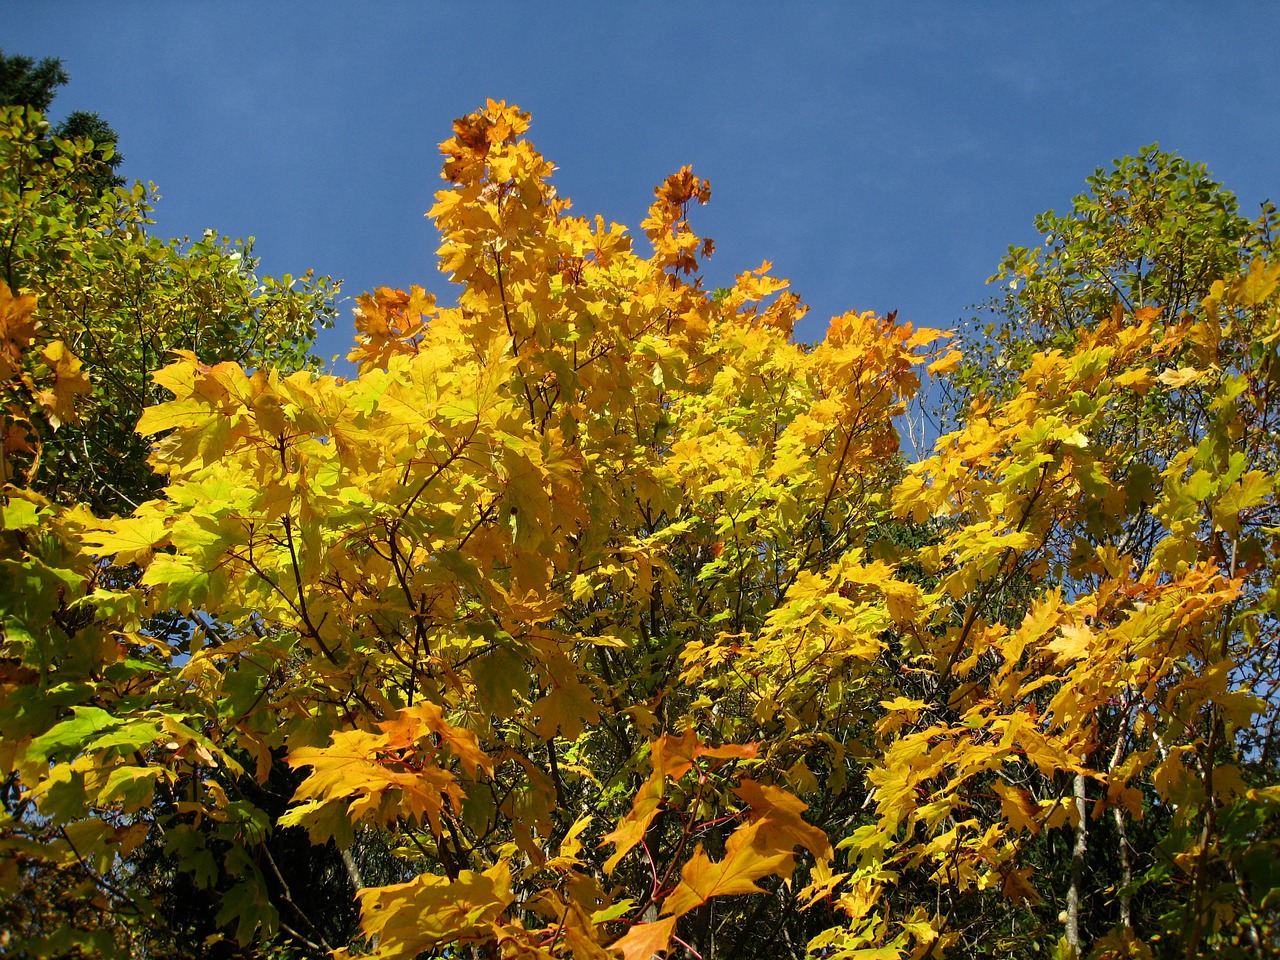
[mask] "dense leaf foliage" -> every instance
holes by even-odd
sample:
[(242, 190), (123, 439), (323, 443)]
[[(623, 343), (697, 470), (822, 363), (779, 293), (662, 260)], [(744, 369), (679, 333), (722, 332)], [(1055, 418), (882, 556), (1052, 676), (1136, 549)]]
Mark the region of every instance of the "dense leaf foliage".
[[(8, 292), (4, 295), (4, 417), (0, 467), (3, 477), (43, 504), (83, 502), (100, 516), (127, 511), (153, 497), (164, 485), (145, 463), (151, 441), (132, 430), (144, 407), (166, 395), (150, 378), (175, 348), (198, 349), (205, 357), (296, 368), (310, 362), (307, 351), (317, 329), (331, 320), (329, 281), (306, 278), (302, 284), (256, 277), (250, 247), (207, 236), (194, 243), (162, 242), (148, 234), (151, 192), (141, 186), (102, 192), (103, 151), (93, 142), (52, 137), (44, 119), (29, 109), (0, 110), (0, 226), (5, 242), (0, 277)], [(87, 916), (84, 877), (63, 869), (56, 875), (28, 860), (14, 896), (9, 897), (0, 924), (18, 937), (43, 929), (57, 944), (74, 942), (78, 919)], [(35, 602), (41, 609), (33, 623), (52, 612), (72, 634), (94, 619), (92, 603), (75, 609), (73, 584), (41, 567), (6, 574), (6, 589), (25, 594), (18, 609)], [(172, 900), (181, 893), (171, 867), (158, 865), (159, 837), (153, 833), (129, 859), (136, 883), (144, 879), (158, 900)], [(141, 571), (131, 566), (81, 570), (91, 583), (120, 592), (136, 581)], [(189, 631), (180, 616), (167, 611), (147, 620), (146, 631), (179, 642)], [(30, 809), (13, 774), (5, 781), (4, 802), (9, 813)], [(49, 843), (51, 822), (26, 819), (31, 843)], [(101, 927), (99, 919), (85, 919), (92, 930)]]
[[(138, 411), (159, 495), (128, 510), (43, 493), (32, 462), (88, 416), (115, 359), (91, 355), (56, 323), (66, 278), (37, 265), (5, 297), (1, 357), (9, 431), (5, 480), (0, 755), (9, 774), (1, 883), (40, 867), (90, 893), (61, 950), (155, 952), (165, 929), (207, 955), (594, 957), (823, 955), (829, 957), (1267, 955), (1279, 945), (1273, 877), (1279, 797), (1267, 699), (1275, 697), (1276, 407), (1280, 264), (1215, 257), (1204, 297), (1164, 302), (1168, 283), (1074, 317), (1060, 343), (1020, 342), (994, 376), (941, 332), (859, 312), (837, 317), (814, 346), (791, 336), (804, 307), (765, 263), (714, 294), (703, 289), (699, 266), (712, 249), (689, 222), (710, 188), (686, 167), (656, 188), (640, 253), (623, 227), (571, 214), (516, 108), (494, 102), (455, 123), (432, 216), (441, 232), (440, 267), (458, 287), (452, 307), (417, 288), (361, 298), (351, 380), (169, 340), (166, 366), (143, 363), (162, 399)], [(894, 425), (925, 372), (948, 378), (959, 368), (965, 408), (926, 460), (907, 464)], [(358, 907), (358, 927), (318, 907), (283, 850), (343, 869), (308, 881)], [(165, 909), (158, 868), (216, 910), (209, 928), (182, 927)], [(119, 349), (149, 349), (121, 332)]]

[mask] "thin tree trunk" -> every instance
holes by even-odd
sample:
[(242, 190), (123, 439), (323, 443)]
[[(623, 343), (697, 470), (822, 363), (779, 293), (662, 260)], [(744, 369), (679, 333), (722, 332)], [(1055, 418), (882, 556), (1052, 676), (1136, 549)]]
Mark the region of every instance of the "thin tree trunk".
[[(1121, 889), (1119, 899), (1120, 916), (1121, 922), (1126, 930), (1132, 930), (1131, 899), (1132, 868), (1125, 816), (1125, 811), (1117, 804), (1111, 810), (1117, 833), (1121, 872)], [(1121, 760), (1128, 736), (1128, 706), (1121, 717), (1120, 728), (1117, 734), (1115, 746), (1108, 769), (1108, 775), (1112, 774)]]
[(1132, 929), (1131, 902), (1132, 867), (1129, 855), (1129, 848), (1124, 813), (1120, 807), (1116, 806), (1111, 809), (1118, 837), (1121, 874), (1121, 890), (1119, 899), (1120, 917), (1122, 925), (1127, 929)]
[(1084, 774), (1075, 774), (1073, 790), (1077, 814), (1077, 820), (1070, 872), (1070, 885), (1067, 896), (1066, 938), (1076, 957), (1082, 956), (1079, 922), (1080, 904), (1084, 862), (1087, 849), (1087, 832), (1088, 814), (1086, 802), (1086, 780)]
[(357, 891), (364, 888), (365, 884), (360, 871), (349, 849), (339, 848), (340, 855), (354, 889)]

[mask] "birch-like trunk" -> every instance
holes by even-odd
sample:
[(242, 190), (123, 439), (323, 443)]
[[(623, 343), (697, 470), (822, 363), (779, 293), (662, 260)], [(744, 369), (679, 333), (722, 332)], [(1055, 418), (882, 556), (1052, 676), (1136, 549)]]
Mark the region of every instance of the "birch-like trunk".
[(1086, 777), (1082, 774), (1077, 774), (1074, 779), (1073, 790), (1077, 815), (1070, 873), (1070, 886), (1067, 893), (1066, 904), (1066, 923), (1065, 936), (1076, 957), (1082, 956), (1079, 923), (1080, 906), (1084, 861), (1087, 850), (1088, 814), (1086, 800)]

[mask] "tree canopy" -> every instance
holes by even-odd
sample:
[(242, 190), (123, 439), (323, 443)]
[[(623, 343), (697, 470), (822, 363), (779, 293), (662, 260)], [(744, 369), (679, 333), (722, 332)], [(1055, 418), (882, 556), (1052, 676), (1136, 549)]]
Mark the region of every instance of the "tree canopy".
[[(271, 321), (303, 343), (314, 310), (277, 313), (218, 284), (242, 276), (226, 247), (145, 246), (125, 258), (80, 246), (82, 209), (55, 190), (36, 217), (24, 189), (5, 194), (5, 212), (27, 240), (0, 296), (0, 376), (5, 386), (0, 747), (5, 773), (0, 885), (12, 891), (37, 874), (77, 907), (56, 930), (28, 890), (15, 954), (162, 955), (176, 939), (188, 955), (575, 958), (827, 956), (835, 958), (1265, 956), (1277, 950), (1276, 507), (1280, 263), (1273, 262), (1270, 210), (1250, 224), (1201, 169), (1152, 150), (1093, 180), (1045, 254), (1013, 251), (1002, 270), (1028, 282), (1003, 308), (1016, 320), (997, 348), (873, 313), (844, 313), (814, 345), (792, 336), (805, 307), (767, 263), (710, 292), (700, 274), (713, 245), (691, 223), (710, 186), (686, 167), (659, 184), (638, 246), (623, 226), (571, 213), (517, 108), (492, 101), (455, 123), (432, 211), (456, 303), (385, 287), (359, 299), (351, 379), (321, 374), (294, 349), (272, 353), (254, 335)], [(155, 471), (137, 499), (98, 495), (109, 458), (65, 452), (126, 380), (138, 438), (120, 459)], [(955, 383), (954, 425), (918, 463), (901, 453), (895, 424), (926, 375)], [(132, 278), (137, 255), (184, 278), (172, 301), (165, 271), (142, 275), (142, 334), (108, 320), (90, 338), (72, 320), (116, 316), (115, 265)], [(199, 925), (169, 909), (177, 890), (211, 908)], [(110, 235), (135, 195), (120, 189), (98, 236)]]
[[(77, 177), (101, 194), (124, 184), (124, 179), (117, 172), (124, 158), (116, 149), (118, 136), (112, 127), (95, 112), (73, 111), (51, 129), (53, 140), (42, 136), (41, 145), (47, 157), (51, 158), (61, 151), (56, 139), (88, 141), (93, 144), (88, 153), (97, 163), (85, 164), (82, 159), (68, 158), (77, 171)], [(71, 79), (59, 59), (45, 57), (38, 62), (31, 58), (19, 55), (7, 56), (0, 50), (0, 106), (17, 106), (29, 109), (37, 120), (38, 115), (47, 114), (59, 88)]]
[(18, 55), (6, 56), (0, 50), (0, 104), (28, 107), (39, 113), (46, 113), (56, 96), (58, 88), (67, 84), (70, 78), (60, 59), (46, 57), (37, 62), (34, 58)]
[[(295, 368), (319, 363), (308, 354), (317, 328), (331, 323), (333, 285), (325, 278), (258, 277), (251, 245), (208, 234), (197, 241), (164, 241), (150, 234), (154, 187), (110, 188), (110, 142), (53, 134), (43, 116), (29, 107), (0, 109), (0, 235), (5, 240), (0, 271), (6, 317), (5, 401), (0, 466), (2, 477), (59, 504), (82, 503), (103, 516), (131, 510), (157, 494), (163, 485), (145, 464), (150, 442), (132, 431), (143, 408), (163, 396), (150, 377), (173, 349), (197, 349), (208, 359), (223, 358)], [(22, 871), (10, 874), (0, 925), (11, 937), (30, 942), (31, 953), (58, 952), (51, 944), (76, 943), (79, 919), (94, 911), (80, 884), (56, 863), (28, 861)], [(183, 878), (164, 865), (154, 842), (132, 855), (128, 869), (162, 901), (178, 897)], [(100, 570), (97, 576), (120, 590), (135, 584), (141, 572), (133, 565)], [(18, 780), (7, 767), (3, 793), (6, 811), (25, 810)], [(149, 619), (148, 631), (184, 630), (175, 612)], [(27, 839), (41, 844), (58, 835), (56, 824), (44, 822)], [(5, 574), (5, 589), (20, 592), (38, 587)], [(154, 942), (142, 953), (158, 956)], [(107, 935), (95, 920), (98, 940)], [(189, 954), (180, 944), (171, 955)], [(72, 630), (79, 614), (68, 614)]]

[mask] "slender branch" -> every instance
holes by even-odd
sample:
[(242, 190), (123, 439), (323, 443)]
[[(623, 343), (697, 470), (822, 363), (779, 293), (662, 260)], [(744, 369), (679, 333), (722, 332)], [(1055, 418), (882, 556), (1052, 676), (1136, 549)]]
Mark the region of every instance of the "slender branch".
[(297, 931), (282, 920), (278, 923), (281, 930), (311, 950), (317, 953), (326, 952), (332, 952), (332, 948), (322, 940), (323, 945), (311, 941)]
[(339, 852), (345, 868), (355, 890), (358, 891), (366, 886), (365, 882), (359, 869), (349, 849), (343, 848), (339, 848)]
[(265, 858), (281, 888), (282, 899), (291, 907), (294, 912), (318, 938), (319, 945), (312, 943), (286, 927), (282, 922), (281, 927), (313, 949), (319, 950), (332, 951), (333, 947), (328, 943), (321, 932), (292, 897), (290, 888), (283, 876), (267, 844), (263, 844), (260, 848)]

